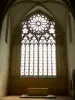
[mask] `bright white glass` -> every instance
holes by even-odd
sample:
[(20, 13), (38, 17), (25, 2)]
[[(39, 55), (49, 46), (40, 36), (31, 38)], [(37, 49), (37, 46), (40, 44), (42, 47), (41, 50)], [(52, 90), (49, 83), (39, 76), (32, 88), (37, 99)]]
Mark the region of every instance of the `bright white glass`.
[[(22, 34), (23, 40), (21, 42), (21, 63), (20, 70), (21, 68), (20, 74), (23, 75), (31, 76), (35, 75), (33, 76), (39, 76), (37, 75), (42, 76), (42, 75), (44, 76), (48, 75), (49, 76), (56, 76), (56, 47), (54, 38), (55, 36), (55, 22), (51, 21), (49, 21), (49, 19), (45, 16), (41, 14), (37, 14), (32, 16), (28, 19), (28, 21), (22, 23), (23, 28), (22, 30)], [(41, 39), (39, 40), (39, 44), (38, 46), (38, 41), (36, 40)], [(51, 32), (53, 35), (52, 37), (50, 34)], [(27, 24), (29, 28), (27, 30)], [(40, 39), (40, 37), (42, 33), (42, 37)], [(43, 34), (44, 33), (46, 34)], [(51, 38), (48, 38), (49, 37)], [(30, 45), (29, 44), (30, 42)], [(30, 50), (29, 48), (30, 47)]]
[(42, 73), (42, 69), (39, 69), (39, 74), (40, 76), (44, 73)]
[(21, 70), (20, 74), (23, 75), (24, 75), (24, 70), (21, 69)]
[(47, 69), (44, 70), (44, 75), (47, 75)]
[(24, 70), (24, 64), (21, 64), (21, 70)]
[(25, 75), (28, 75), (28, 71), (29, 70), (25, 69)]
[(33, 70), (30, 70), (30, 75), (33, 75)]

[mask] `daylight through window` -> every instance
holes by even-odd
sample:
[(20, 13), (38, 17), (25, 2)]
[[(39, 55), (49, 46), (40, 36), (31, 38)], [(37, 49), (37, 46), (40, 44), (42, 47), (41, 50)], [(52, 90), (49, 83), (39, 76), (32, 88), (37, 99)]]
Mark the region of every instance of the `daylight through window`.
[(21, 58), (20, 75), (23, 76), (28, 76), (26, 77), (35, 76), (33, 77), (38, 76), (56, 76), (56, 49), (55, 32), (55, 22), (50, 20), (47, 16), (40, 13), (36, 13), (38, 14), (35, 14), (30, 17), (25, 21), (22, 24), (22, 33), (21, 50)]

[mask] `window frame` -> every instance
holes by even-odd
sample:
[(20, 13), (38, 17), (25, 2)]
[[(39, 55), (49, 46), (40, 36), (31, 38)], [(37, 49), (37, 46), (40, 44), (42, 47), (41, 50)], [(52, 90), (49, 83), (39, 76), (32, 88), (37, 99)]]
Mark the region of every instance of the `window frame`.
[[(49, 77), (47, 73), (47, 76), (41, 75), (43, 76), (36, 75), (38, 76), (33, 75), (29, 76), (31, 75), (27, 75), (27, 77), (24, 73), (23, 77), (20, 73), (21, 78), (22, 77), (29, 78), (48, 78), (53, 77), (51, 78), (56, 78), (57, 74), (57, 67), (56, 70), (56, 75), (55, 76), (51, 75)], [(54, 20), (49, 19), (52, 21)], [(33, 15), (32, 13), (31, 17)], [(46, 16), (47, 17), (49, 18), (50, 17)], [(23, 38), (24, 37), (20, 38), (23, 39)], [(56, 55), (56, 50), (55, 53)], [(35, 12), (35, 14), (36, 14), (36, 13)], [(41, 14), (42, 14), (42, 13), (41, 12)], [(43, 15), (44, 15), (44, 14), (43, 13)], [(55, 46), (56, 48), (56, 45)], [(20, 59), (20, 61), (21, 61), (21, 60)], [(20, 64), (21, 64), (21, 63), (20, 62)], [(21, 69), (20, 68), (20, 70), (21, 70)]]

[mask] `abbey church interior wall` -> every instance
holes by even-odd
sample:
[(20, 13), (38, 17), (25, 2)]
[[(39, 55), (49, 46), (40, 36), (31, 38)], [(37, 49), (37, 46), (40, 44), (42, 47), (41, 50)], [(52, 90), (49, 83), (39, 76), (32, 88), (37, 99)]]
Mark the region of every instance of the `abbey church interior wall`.
[[(47, 5), (49, 4), (44, 4), (44, 5), (48, 10), (49, 13), (52, 14), (52, 15), (56, 22), (58, 22), (56, 34), (61, 35), (64, 37), (64, 41), (65, 41), (64, 43), (62, 42), (61, 41), (62, 45), (61, 44), (59, 45), (58, 43), (58, 50), (59, 52), (57, 54), (61, 60), (60, 62), (58, 58), (57, 65), (58, 68), (57, 75), (58, 75), (56, 80), (56, 78), (52, 78), (48, 79), (50, 78), (43, 79), (45, 78), (38, 79), (40, 78), (21, 78), (20, 73), (20, 44), (17, 44), (18, 43), (17, 40), (18, 42), (18, 37), (21, 33), (20, 34), (21, 30), (16, 26), (19, 26), (19, 21), (20, 23), (21, 18), (23, 18), (26, 13), (27, 15), (27, 11), (28, 11), (32, 10), (29, 8), (33, 8), (34, 4), (32, 5), (30, 4), (29, 3), (27, 8), (24, 7), (28, 5), (27, 4), (23, 5), (21, 4), (17, 5), (13, 7), (15, 8), (11, 8), (10, 13), (13, 30), (13, 33), (12, 33), (15, 39), (14, 39), (16, 42), (16, 44), (13, 44), (12, 43), (11, 52), (12, 50), (10, 65), (11, 66), (9, 80), (10, 80), (9, 82), (9, 86), (8, 88), (9, 94), (22, 94), (27, 93), (27, 88), (29, 87), (40, 88), (38, 87), (46, 88), (44, 87), (49, 88), (49, 89), (48, 93), (51, 94), (55, 94), (66, 95), (67, 92), (68, 94), (68, 84), (67, 67), (67, 59), (65, 55), (66, 55), (66, 44), (65, 29), (64, 25), (66, 24), (65, 19), (66, 21), (66, 16), (67, 10), (63, 6), (59, 6), (59, 4), (51, 4)], [(56, 9), (54, 11), (53, 7), (54, 5)], [(40, 8), (39, 5), (38, 8)], [(18, 9), (18, 6), (19, 6), (19, 8)], [(21, 10), (17, 10), (19, 9), (20, 9)], [(15, 18), (14, 16), (15, 14)], [(60, 55), (59, 53), (60, 51)], [(60, 26), (62, 27), (59, 27)], [(63, 57), (60, 57), (61, 56)], [(45, 84), (42, 84), (43, 83)]]
[[(67, 25), (66, 30), (67, 46), (67, 51), (68, 65), (68, 71), (69, 85), (69, 91), (70, 95), (73, 95), (73, 90), (72, 77), (72, 72), (74, 68), (75, 70), (75, 22), (73, 17), (71, 13), (68, 12), (67, 17), (67, 24), (66, 27)], [(70, 41), (71, 41), (71, 42), (70, 43)]]
[[(0, 43), (0, 96), (2, 96), (6, 95), (7, 91), (7, 86), (8, 76), (9, 62), (9, 57), (10, 43), (10, 26), (8, 26), (9, 28), (8, 32), (8, 36), (6, 40), (5, 36), (6, 37), (7, 21), (7, 14), (4, 19), (1, 32)], [(7, 44), (6, 42), (7, 40)]]

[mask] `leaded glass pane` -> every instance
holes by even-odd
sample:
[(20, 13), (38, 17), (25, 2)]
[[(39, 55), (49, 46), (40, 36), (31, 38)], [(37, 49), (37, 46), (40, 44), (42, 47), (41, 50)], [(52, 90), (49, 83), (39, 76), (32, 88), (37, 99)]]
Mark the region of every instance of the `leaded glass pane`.
[(21, 69), (21, 73), (19, 74), (24, 75), (24, 71), (25, 70)]
[[(54, 38), (55, 38), (55, 22), (49, 20), (49, 18), (48, 18), (44, 15), (40, 13), (33, 15), (29, 18), (28, 19), (28, 20), (23, 22), (22, 25), (22, 34), (21, 36), (23, 37), (21, 43), (21, 63), (20, 70), (21, 68), (20, 74), (25, 76), (56, 76), (56, 44), (55, 44), (56, 42)], [(53, 37), (52, 35), (53, 33)]]
[(39, 69), (39, 73), (40, 77), (42, 74), (43, 76), (42, 69)]
[(28, 71), (29, 70), (25, 69), (25, 75), (28, 75)]

